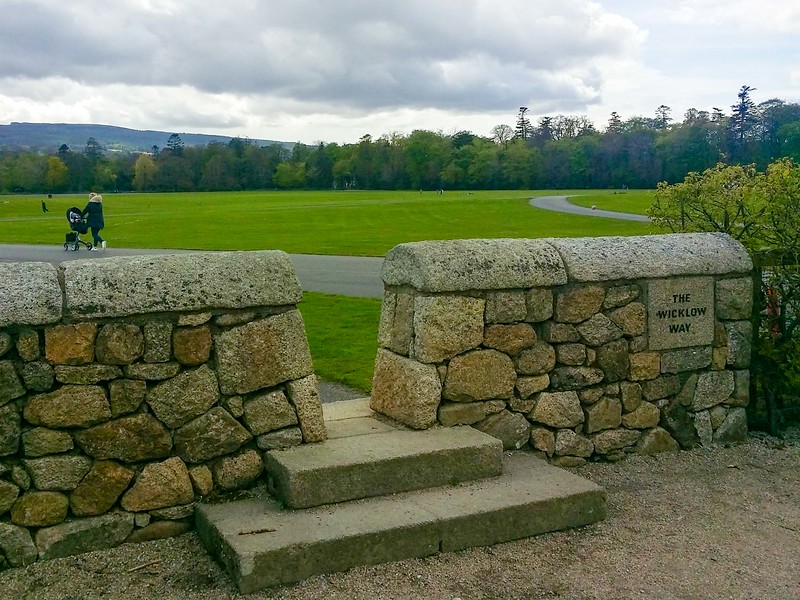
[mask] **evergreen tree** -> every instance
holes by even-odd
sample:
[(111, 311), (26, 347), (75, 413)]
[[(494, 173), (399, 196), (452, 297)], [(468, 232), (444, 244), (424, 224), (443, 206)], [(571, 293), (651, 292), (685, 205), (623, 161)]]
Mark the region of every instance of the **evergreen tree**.
[(533, 132), (533, 128), (530, 121), (526, 115), (528, 111), (528, 107), (522, 106), (519, 110), (516, 123), (515, 134), (515, 138), (523, 140), (529, 140)]
[(168, 150), (173, 154), (177, 156), (182, 156), (184, 148), (184, 144), (182, 140), (179, 135), (174, 133), (169, 136), (167, 141), (166, 148)]

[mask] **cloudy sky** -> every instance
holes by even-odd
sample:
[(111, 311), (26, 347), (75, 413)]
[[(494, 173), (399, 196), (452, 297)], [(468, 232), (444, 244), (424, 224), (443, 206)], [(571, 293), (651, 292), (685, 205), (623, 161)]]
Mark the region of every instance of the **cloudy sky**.
[(661, 103), (671, 107), (677, 121), (690, 106), (704, 111), (718, 106), (728, 113), (742, 84), (751, 85), (756, 103), (775, 97), (800, 103), (800, 3), (796, 0), (213, 0), (0, 0), (0, 124), (19, 122), (94, 123), (181, 133), (209, 133), (286, 141), (355, 143), (365, 133), (373, 136), (427, 129), (450, 133), (463, 129), (486, 136), (497, 123), (513, 125), (518, 106), (527, 106), (533, 122), (543, 115), (586, 115), (602, 128), (613, 110), (623, 117), (652, 116)]

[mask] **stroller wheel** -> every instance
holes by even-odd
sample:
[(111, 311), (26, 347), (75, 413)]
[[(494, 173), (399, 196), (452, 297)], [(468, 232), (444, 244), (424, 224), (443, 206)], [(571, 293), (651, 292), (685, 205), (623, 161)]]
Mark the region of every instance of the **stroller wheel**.
[(68, 249), (68, 244), (66, 243), (64, 243), (63, 248), (64, 251), (67, 251)]
[(79, 246), (76, 242), (74, 245), (73, 243), (71, 250), (73, 251), (77, 251), (79, 247)]
[(91, 251), (93, 249), (93, 245), (91, 243), (87, 243), (86, 246), (87, 250)]

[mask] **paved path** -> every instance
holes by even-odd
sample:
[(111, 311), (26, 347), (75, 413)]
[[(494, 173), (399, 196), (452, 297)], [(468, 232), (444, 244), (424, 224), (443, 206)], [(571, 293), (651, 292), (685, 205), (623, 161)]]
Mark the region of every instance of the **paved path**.
[[(382, 298), (383, 288), (380, 272), (384, 258), (290, 254), (293, 263), (303, 290), (356, 297)], [(56, 264), (69, 260), (93, 260), (114, 256), (124, 256), (174, 254), (188, 252), (188, 250), (110, 248), (105, 251), (91, 252), (82, 248), (76, 251), (64, 251), (62, 246), (0, 245), (0, 261), (11, 261), (22, 262), (29, 261), (48, 262)]]
[(634, 221), (649, 222), (650, 220), (648, 216), (638, 214), (610, 211), (579, 206), (569, 202), (567, 196), (547, 196), (543, 197), (532, 198), (529, 202), (530, 205), (541, 209), (585, 216), (591, 216)]

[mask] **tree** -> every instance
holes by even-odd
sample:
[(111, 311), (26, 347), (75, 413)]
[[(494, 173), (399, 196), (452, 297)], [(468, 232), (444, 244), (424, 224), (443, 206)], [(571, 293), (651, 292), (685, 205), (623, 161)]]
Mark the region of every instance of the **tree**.
[(102, 191), (116, 190), (116, 182), (117, 176), (106, 161), (96, 163), (92, 171), (93, 188), (99, 192)]
[(451, 142), (454, 149), (458, 149), (465, 146), (472, 144), (477, 137), (473, 132), (462, 130), (457, 132), (451, 136)]
[(748, 154), (749, 148), (749, 142), (753, 139), (758, 118), (754, 101), (750, 97), (750, 92), (756, 89), (744, 84), (737, 95), (738, 102), (731, 106), (732, 114), (728, 121), (727, 134), (729, 146), (730, 157), (732, 161), (743, 162), (751, 158)]
[(553, 118), (549, 116), (545, 116), (540, 119), (537, 127), (532, 134), (535, 144), (540, 147), (549, 141), (555, 139), (553, 128)]
[(670, 115), (671, 111), (671, 107), (661, 104), (656, 110), (656, 120), (658, 129), (667, 129), (672, 119)]
[(469, 188), (476, 189), (492, 189), (497, 187), (499, 173), (498, 148), (489, 141), (481, 138), (476, 138), (470, 146), (471, 154), (469, 165), (467, 167), (467, 181)]
[(575, 138), (581, 136), (595, 133), (594, 124), (585, 116), (576, 116), (558, 115), (552, 119), (550, 123), (552, 139), (557, 140), (568, 138)]
[(67, 189), (69, 182), (69, 170), (62, 160), (56, 156), (51, 156), (47, 158), (47, 167), (45, 177), (45, 185), (47, 189), (53, 192), (62, 192)]
[(184, 144), (181, 138), (178, 134), (174, 133), (169, 136), (166, 146), (166, 149), (176, 156), (182, 156), (184, 149)]
[(138, 158), (134, 166), (134, 174), (133, 185), (136, 190), (141, 191), (148, 191), (153, 189), (154, 184), (158, 168), (152, 156), (143, 153)]
[(104, 155), (102, 146), (94, 137), (90, 137), (86, 143), (84, 151), (84, 156), (93, 164), (102, 159)]
[(756, 133), (761, 145), (762, 162), (772, 161), (787, 155), (784, 148), (787, 139), (785, 126), (794, 123), (800, 123), (800, 104), (794, 103), (787, 103), (779, 99), (775, 98), (761, 103), (756, 107), (759, 119), (756, 129)]
[(529, 140), (533, 132), (533, 128), (530, 121), (526, 115), (528, 111), (528, 107), (522, 106), (519, 110), (516, 123), (515, 132), (515, 138), (523, 140)]
[(763, 196), (766, 208), (765, 214), (767, 223), (763, 237), (765, 242), (769, 247), (800, 251), (800, 164), (795, 163), (792, 159), (785, 158), (769, 164), (763, 182)]
[(158, 155), (156, 163), (158, 167), (155, 179), (155, 189), (159, 191), (191, 191), (195, 189), (195, 176), (193, 171), (191, 162), (184, 156), (177, 156), (170, 151), (163, 151)]
[(779, 131), (779, 135), (782, 140), (782, 154), (786, 157), (788, 157), (800, 162), (800, 120), (794, 122), (788, 123), (780, 127)]
[(40, 155), (28, 152), (19, 153), (11, 163), (9, 187), (12, 191), (41, 192), (45, 191), (45, 176), (47, 169), (47, 158)]
[(244, 189), (265, 189), (274, 187), (273, 176), (277, 165), (280, 161), (280, 153), (283, 147), (276, 143), (273, 147), (260, 148), (253, 144), (249, 144), (244, 149), (240, 162), (240, 176), (241, 184)]
[(405, 141), (404, 146), (406, 161), (406, 167), (412, 189), (439, 189), (441, 185), (440, 174), (450, 156), (451, 144), (448, 138), (439, 133), (423, 130), (414, 130)]
[(623, 128), (623, 123), (621, 118), (619, 114), (615, 111), (613, 111), (610, 116), (607, 124), (606, 133), (616, 134), (621, 133)]
[(317, 189), (328, 189), (332, 187), (333, 183), (333, 166), (334, 162), (325, 145), (321, 141), (316, 149), (310, 154), (306, 162), (307, 168), (307, 180), (310, 187)]
[(277, 167), (274, 179), (275, 183), (279, 188), (290, 189), (302, 188), (305, 184), (306, 174), (305, 163), (289, 162), (282, 162)]
[(729, 127), (734, 139), (741, 142), (747, 137), (754, 128), (757, 122), (757, 117), (755, 109), (755, 103), (750, 97), (750, 93), (756, 89), (744, 84), (737, 95), (738, 102), (731, 106), (732, 112), (729, 123)]
[(507, 148), (509, 142), (514, 136), (514, 129), (505, 124), (500, 124), (493, 127), (491, 133), (491, 138), (495, 143), (500, 144)]
[(534, 168), (533, 160), (534, 154), (538, 155), (538, 148), (529, 149), (522, 141), (515, 140), (508, 145), (500, 155), (500, 168), (504, 186), (513, 189), (527, 189), (532, 187)]

